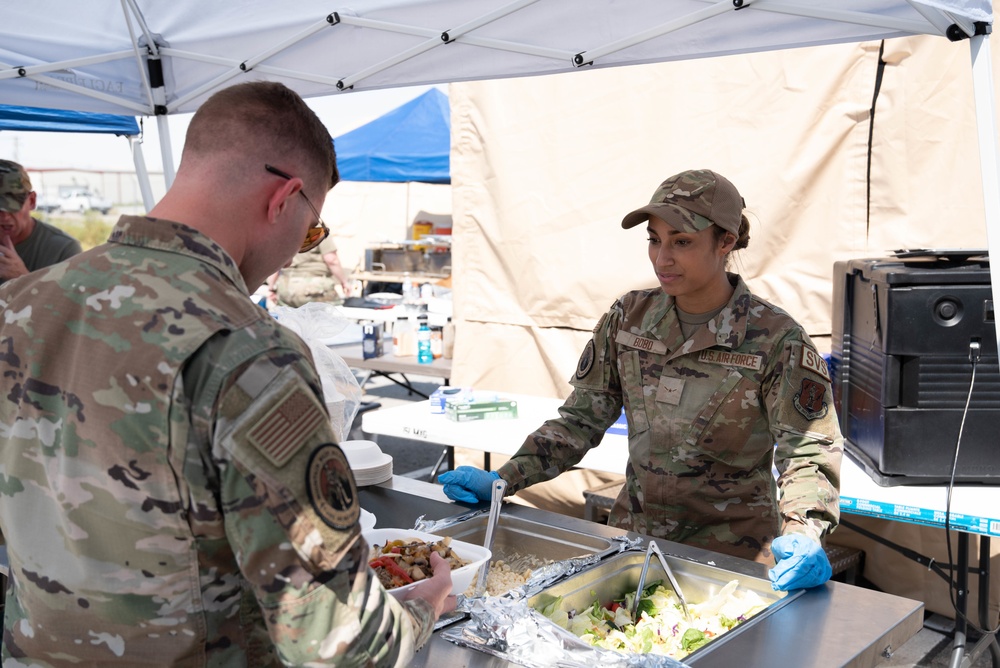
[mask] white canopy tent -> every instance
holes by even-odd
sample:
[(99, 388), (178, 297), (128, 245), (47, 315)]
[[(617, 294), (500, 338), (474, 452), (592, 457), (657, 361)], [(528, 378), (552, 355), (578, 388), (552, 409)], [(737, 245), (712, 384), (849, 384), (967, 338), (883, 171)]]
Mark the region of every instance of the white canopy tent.
[[(568, 72), (582, 68), (600, 68), (924, 34), (969, 41), (975, 89), (989, 250), (1000, 258), (1000, 173), (988, 36), (992, 22), (991, 0), (678, 0), (372, 0), (352, 7), (314, 0), (277, 4), (264, 0), (224, 3), (177, 0), (169, 3), (146, 0), (95, 0), (87, 3), (41, 0), (5, 6), (0, 35), (0, 100), (5, 104), (158, 116), (165, 175), (168, 186), (174, 174), (166, 115), (193, 111), (214, 90), (249, 79), (281, 80), (308, 98), (343, 91)], [(1000, 273), (993, 272), (993, 294), (1000, 297)]]

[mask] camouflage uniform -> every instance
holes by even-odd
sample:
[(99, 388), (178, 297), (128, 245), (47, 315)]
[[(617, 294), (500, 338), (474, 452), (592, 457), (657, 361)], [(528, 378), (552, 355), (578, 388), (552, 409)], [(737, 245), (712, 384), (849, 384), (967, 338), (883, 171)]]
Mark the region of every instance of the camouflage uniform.
[[(630, 292), (618, 300), (598, 324), (571, 382), (575, 389), (560, 410), (561, 418), (546, 422), (499, 471), (512, 492), (539, 481), (550, 479), (579, 462), (588, 449), (596, 446), (624, 408), (628, 423), (629, 445), (626, 482), (611, 511), (609, 523), (630, 530), (749, 559), (770, 562), (770, 541), (780, 533), (803, 533), (817, 540), (839, 522), (839, 476), (842, 442), (832, 404), (828, 371), (807, 335), (789, 315), (751, 294), (740, 277), (729, 275), (736, 291), (720, 313), (685, 341), (672, 299), (658, 289)], [(776, 484), (772, 472), (772, 460), (780, 474)]]
[(117, 224), (107, 244), (1, 287), (0, 304), (7, 316), (0, 326), (0, 362), (6, 389), (0, 404), (0, 531), (8, 546), (10, 572), (3, 646), (4, 665), (60, 666), (81, 665), (271, 666), (405, 665), (432, 630), (433, 612), (426, 601), (397, 602), (369, 575), (367, 546), (360, 539), (358, 490), (325, 412), (319, 381), (306, 345), (252, 302), (233, 260), (212, 240), (181, 224), (125, 215)]
[(290, 266), (281, 269), (275, 286), (280, 305), (296, 307), (315, 301), (334, 303), (339, 303), (343, 301), (336, 289), (340, 284), (339, 280), (333, 276), (323, 257), (326, 253), (337, 252), (337, 247), (332, 237), (327, 237), (318, 247), (305, 253), (296, 254)]

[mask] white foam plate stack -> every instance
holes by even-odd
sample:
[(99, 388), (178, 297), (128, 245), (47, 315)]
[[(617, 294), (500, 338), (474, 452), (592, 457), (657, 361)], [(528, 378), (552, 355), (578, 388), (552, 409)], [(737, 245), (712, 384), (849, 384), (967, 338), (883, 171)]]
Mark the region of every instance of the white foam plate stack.
[(366, 440), (347, 440), (339, 444), (343, 451), (352, 470), (358, 487), (379, 484), (392, 478), (392, 456), (382, 452), (377, 443)]

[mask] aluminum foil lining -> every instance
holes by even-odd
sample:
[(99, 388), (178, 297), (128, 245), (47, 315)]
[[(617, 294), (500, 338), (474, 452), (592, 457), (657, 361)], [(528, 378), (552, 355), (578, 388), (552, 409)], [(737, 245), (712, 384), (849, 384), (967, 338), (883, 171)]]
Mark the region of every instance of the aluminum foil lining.
[(486, 597), (460, 600), (460, 607), (464, 607), (471, 617), (470, 622), (440, 631), (441, 637), (458, 645), (486, 653), (531, 668), (546, 668), (557, 665), (563, 668), (592, 668), (597, 665), (607, 668), (689, 668), (685, 664), (669, 657), (650, 654), (626, 654), (594, 647), (581, 647), (577, 638), (528, 606), (526, 598)]
[(644, 539), (640, 537), (630, 538), (626, 535), (612, 536), (612, 540), (619, 543), (618, 553), (633, 549), (639, 549)]

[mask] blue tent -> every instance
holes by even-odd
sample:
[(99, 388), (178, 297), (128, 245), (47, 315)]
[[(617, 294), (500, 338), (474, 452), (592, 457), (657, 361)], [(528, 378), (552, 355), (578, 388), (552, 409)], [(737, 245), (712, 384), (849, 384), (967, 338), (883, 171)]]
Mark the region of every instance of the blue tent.
[(450, 183), (450, 108), (447, 96), (435, 87), (420, 96), (365, 125), (344, 134), (334, 140), (341, 179), (349, 181)]
[(69, 111), (20, 106), (0, 105), (0, 130), (107, 133), (130, 136), (139, 135), (138, 123), (134, 117), (109, 114)]

